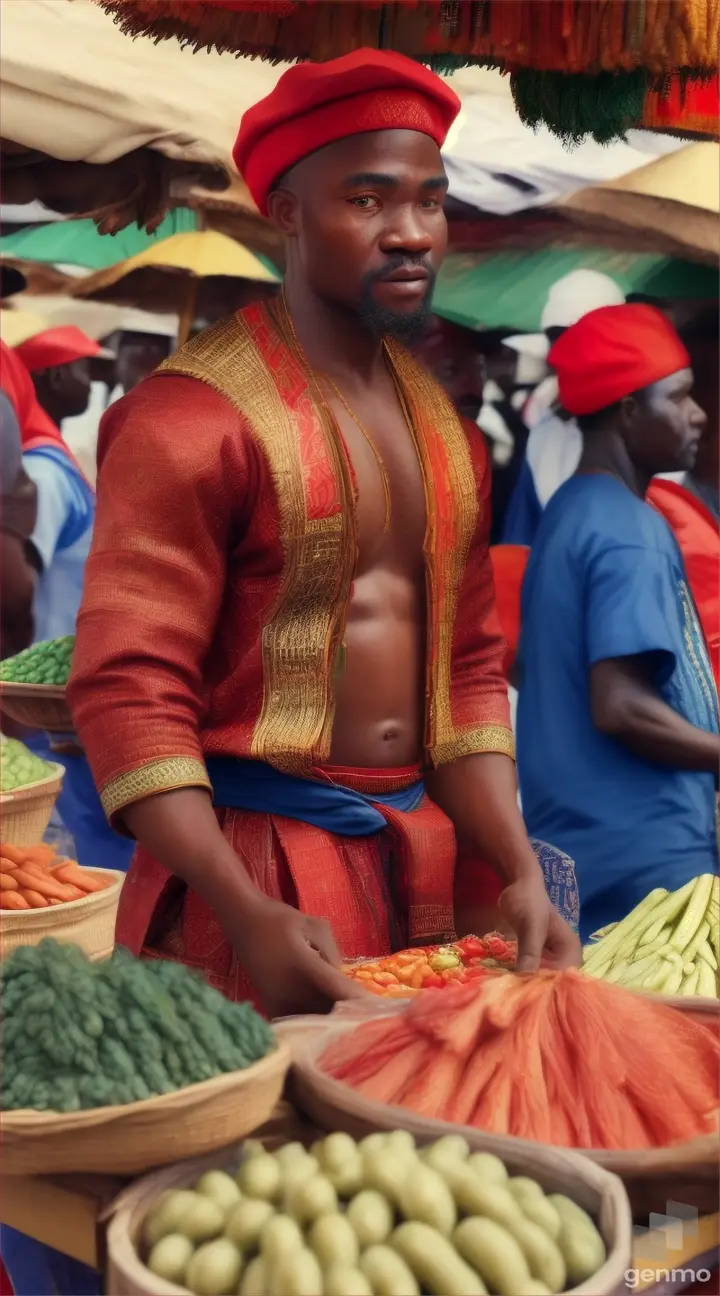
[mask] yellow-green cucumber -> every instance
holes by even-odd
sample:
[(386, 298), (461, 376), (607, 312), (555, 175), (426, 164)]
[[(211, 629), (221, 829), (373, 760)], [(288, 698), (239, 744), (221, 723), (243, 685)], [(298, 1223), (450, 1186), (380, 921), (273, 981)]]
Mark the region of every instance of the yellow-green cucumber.
[(422, 1286), (432, 1293), (441, 1293), (445, 1296), (486, 1296), (487, 1290), (479, 1274), (463, 1260), (453, 1244), (430, 1226), (417, 1222), (407, 1222), (395, 1229), (390, 1238), (390, 1245), (400, 1254)]
[(568, 1284), (572, 1287), (577, 1286), (591, 1278), (602, 1266), (606, 1258), (606, 1249), (602, 1238), (594, 1222), (586, 1212), (574, 1202), (562, 1194), (550, 1194), (548, 1199), (555, 1207), (561, 1219), (561, 1229), (558, 1244), (566, 1264)]
[(683, 951), (690, 942), (704, 919), (711, 894), (713, 879), (712, 875), (701, 875), (694, 882), (692, 892), (679, 922), (670, 941), (673, 948)]
[(696, 994), (702, 997), (713, 998), (718, 998), (718, 988), (716, 975), (706, 962), (699, 960), (698, 965), (699, 973)]
[(480, 1217), (469, 1217), (462, 1221), (453, 1233), (453, 1242), (458, 1252), (480, 1276), (489, 1289), (501, 1296), (518, 1296), (532, 1280), (532, 1275), (524, 1252), (519, 1243), (510, 1231), (492, 1220)]
[(655, 911), (661, 903), (665, 903), (669, 897), (666, 889), (656, 888), (606, 937), (591, 949), (585, 962), (585, 968), (590, 971), (613, 962), (615, 956), (635, 933), (638, 938), (658, 916)]

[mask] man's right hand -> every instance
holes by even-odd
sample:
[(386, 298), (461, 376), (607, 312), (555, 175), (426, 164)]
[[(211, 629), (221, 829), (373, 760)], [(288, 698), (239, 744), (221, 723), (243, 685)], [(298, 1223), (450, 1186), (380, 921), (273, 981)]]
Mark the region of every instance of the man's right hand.
[(361, 997), (366, 993), (339, 970), (340, 958), (329, 924), (326, 920), (306, 915), (284, 903), (258, 896), (258, 903), (252, 904), (240, 923), (226, 926), (238, 956), (259, 994), (269, 1018), (308, 1013), (328, 1013), (337, 1001)]

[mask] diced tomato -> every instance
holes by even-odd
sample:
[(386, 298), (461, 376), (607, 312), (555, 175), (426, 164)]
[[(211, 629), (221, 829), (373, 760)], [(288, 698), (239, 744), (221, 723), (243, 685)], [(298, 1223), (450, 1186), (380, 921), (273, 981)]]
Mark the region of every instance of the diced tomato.
[(475, 958), (481, 958), (485, 956), (486, 950), (484, 941), (477, 937), (469, 936), (457, 943), (462, 953), (463, 957), (466, 961)]

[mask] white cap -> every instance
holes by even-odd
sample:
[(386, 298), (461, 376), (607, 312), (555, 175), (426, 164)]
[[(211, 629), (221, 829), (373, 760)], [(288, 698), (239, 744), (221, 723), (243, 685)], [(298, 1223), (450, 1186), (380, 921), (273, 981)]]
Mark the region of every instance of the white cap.
[(547, 356), (550, 346), (549, 339), (542, 333), (529, 333), (513, 335), (503, 338), (503, 345), (515, 351), (521, 356), (528, 357), (538, 361), (543, 361)]
[(591, 311), (607, 306), (625, 304), (625, 295), (617, 283), (608, 276), (592, 270), (578, 269), (561, 278), (551, 287), (541, 319), (541, 327), (543, 331), (553, 328), (569, 328)]

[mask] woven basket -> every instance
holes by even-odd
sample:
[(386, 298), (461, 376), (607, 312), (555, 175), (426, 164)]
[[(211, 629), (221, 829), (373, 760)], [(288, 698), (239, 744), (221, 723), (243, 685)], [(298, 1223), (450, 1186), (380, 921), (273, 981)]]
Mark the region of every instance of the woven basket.
[(31, 729), (37, 729), (57, 733), (73, 733), (73, 722), (66, 700), (64, 686), (46, 685), (36, 685), (20, 683), (2, 682), (0, 686), (0, 706), (13, 720)]
[[(306, 1018), (279, 1024), (276, 1028), (293, 1052), (293, 1066), (291, 1094), (299, 1109), (323, 1130), (341, 1129), (359, 1137), (375, 1129), (407, 1128), (419, 1137), (436, 1138), (447, 1132), (461, 1132), (474, 1149), (493, 1151), (504, 1160), (539, 1149), (541, 1145), (511, 1136), (492, 1135), (472, 1127), (455, 1126), (440, 1120), (421, 1117), (407, 1109), (370, 1102), (347, 1085), (324, 1074), (317, 1063), (324, 1050), (338, 1034), (353, 1028), (371, 1013), (347, 1012), (345, 1020), (331, 1026), (326, 1018)], [(665, 1214), (668, 1200), (695, 1207), (701, 1215), (718, 1212), (718, 1185), (720, 1174), (720, 1139), (710, 1134), (689, 1142), (664, 1149), (619, 1151), (585, 1150), (576, 1154), (622, 1178), (628, 1193), (635, 1221), (646, 1225), (650, 1212)], [(697, 1006), (687, 999), (666, 1001), (708, 1021), (720, 1022), (720, 1003), (699, 999)], [(407, 1001), (397, 1000), (392, 1006), (393, 1013), (402, 1010)], [(554, 1150), (544, 1149), (553, 1156)]]
[(110, 876), (114, 882), (101, 891), (91, 893), (81, 899), (46, 908), (18, 911), (0, 910), (0, 960), (6, 958), (19, 946), (37, 945), (44, 938), (51, 937), (59, 941), (78, 945), (92, 961), (109, 957), (113, 950), (116, 917), (120, 894), (125, 876), (122, 872), (111, 870), (81, 869), (91, 877), (105, 882)]
[[(512, 1173), (530, 1175), (548, 1191), (565, 1192), (596, 1219), (607, 1247), (607, 1261), (592, 1279), (562, 1296), (613, 1296), (627, 1293), (623, 1275), (631, 1262), (631, 1221), (628, 1201), (622, 1185), (618, 1179), (574, 1153), (527, 1145), (528, 1152), (500, 1153)], [(108, 1290), (115, 1296), (186, 1296), (186, 1289), (159, 1278), (149, 1271), (139, 1258), (138, 1249), (144, 1218), (161, 1191), (189, 1186), (206, 1170), (212, 1168), (236, 1168), (240, 1157), (239, 1147), (227, 1147), (220, 1155), (172, 1167), (144, 1179), (124, 1192), (115, 1204), (113, 1217), (107, 1232), (109, 1272)], [(291, 1126), (284, 1141), (290, 1141), (299, 1135)], [(432, 1134), (419, 1137), (419, 1143), (432, 1141)], [(263, 1139), (268, 1147), (276, 1145), (276, 1140)], [(404, 1124), (395, 1122), (392, 1128), (402, 1128)]]
[[(140, 1259), (140, 1246), (144, 1221), (150, 1208), (163, 1191), (190, 1186), (207, 1170), (220, 1168), (234, 1172), (240, 1164), (243, 1145), (236, 1143), (210, 1155), (167, 1167), (132, 1183), (112, 1202), (106, 1237), (107, 1247), (107, 1291), (118, 1296), (186, 1296), (186, 1290), (155, 1276)], [(252, 1132), (254, 1138), (260, 1140), (268, 1151), (273, 1151), (289, 1142), (302, 1141), (308, 1148), (318, 1133), (315, 1128), (303, 1122), (289, 1104), (280, 1102), (269, 1121)]]
[(43, 779), (0, 795), (0, 840), (15, 846), (30, 846), (41, 842), (48, 826), (54, 805), (60, 792), (65, 771), (61, 764), (51, 763), (52, 773)]
[(116, 1105), (67, 1114), (26, 1110), (5, 1112), (2, 1119), (3, 1175), (49, 1174), (78, 1172), (130, 1175), (208, 1153), (238, 1141), (268, 1119), (280, 1097), (290, 1060), (290, 1050), (282, 1043), (271, 1054), (246, 1069), (222, 1075), (175, 1092), (122, 1106)]

